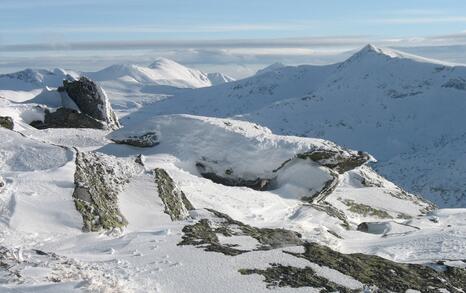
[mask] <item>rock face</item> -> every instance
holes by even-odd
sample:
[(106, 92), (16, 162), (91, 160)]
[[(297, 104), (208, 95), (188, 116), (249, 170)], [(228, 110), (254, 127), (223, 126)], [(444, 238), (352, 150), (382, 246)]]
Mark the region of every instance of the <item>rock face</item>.
[(181, 190), (177, 188), (173, 180), (169, 175), (164, 169), (157, 168), (154, 170), (155, 180), (157, 185), (159, 196), (163, 202), (165, 206), (165, 213), (167, 213), (173, 221), (186, 219), (189, 215), (189, 210), (193, 210), (194, 208), (185, 195)]
[[(177, 245), (191, 245), (202, 248), (206, 251), (212, 251), (233, 256), (251, 251), (276, 249), (277, 248), (301, 245), (304, 243), (299, 233), (284, 229), (258, 228), (251, 226), (235, 220), (225, 214), (208, 208), (208, 216), (202, 218), (195, 224), (185, 226), (182, 230), (184, 234), (181, 242)], [(243, 248), (238, 244), (233, 244), (235, 241), (235, 237), (249, 237), (257, 242), (256, 248)], [(222, 243), (219, 238), (219, 235), (233, 239), (227, 243)]]
[(14, 126), (14, 123), (12, 118), (8, 116), (0, 116), (0, 127), (6, 128), (12, 130), (13, 130)]
[(118, 195), (133, 176), (142, 170), (142, 166), (135, 162), (116, 158), (102, 154), (91, 152), (87, 153), (79, 152), (76, 158), (75, 187), (73, 195), (76, 207), (83, 217), (83, 231), (99, 231), (103, 229), (110, 230), (117, 228), (121, 228), (127, 225), (127, 221), (121, 213), (118, 207)]
[(272, 179), (260, 178), (250, 179), (246, 179), (240, 178), (233, 176), (233, 170), (228, 169), (222, 177), (214, 172), (212, 168), (210, 168), (203, 163), (197, 162), (196, 166), (199, 172), (203, 177), (212, 181), (216, 183), (221, 184), (228, 186), (242, 186), (261, 191), (267, 190), (270, 186)]
[(112, 138), (113, 141), (119, 144), (125, 144), (134, 146), (139, 147), (151, 147), (155, 146), (159, 144), (158, 137), (155, 132), (150, 132), (137, 136), (130, 136), (126, 138), (122, 139)]
[(120, 126), (117, 118), (111, 107), (110, 103), (103, 89), (91, 80), (85, 77), (81, 77), (80, 79), (71, 81), (65, 80), (63, 82), (63, 87), (59, 87), (58, 91), (63, 94), (67, 94), (79, 108), (82, 113), (94, 119), (102, 122), (108, 129), (115, 129)]
[[(460, 289), (465, 288), (466, 271), (460, 268), (445, 266), (442, 270), (438, 271), (430, 267), (416, 264), (405, 264), (393, 262), (377, 256), (360, 254), (342, 254), (322, 245), (315, 243), (304, 243), (305, 253), (288, 253), (297, 257), (305, 259), (314, 264), (332, 269), (351, 277), (365, 285), (369, 292), (405, 292), (410, 289), (422, 292), (441, 292), (446, 289), (450, 292), (464, 292)], [(362, 292), (358, 290), (353, 290), (337, 285), (330, 281), (326, 282), (320, 277), (316, 276), (314, 270), (308, 266), (301, 268), (272, 263), (267, 269), (243, 269), (239, 272), (246, 275), (253, 274), (259, 274), (264, 276), (268, 287), (324, 287), (326, 292)]]
[(0, 176), (0, 192), (2, 192), (5, 187), (5, 185), (6, 185), (4, 180), (3, 177)]
[(54, 112), (50, 112), (49, 110), (45, 109), (44, 121), (36, 120), (29, 124), (37, 129), (58, 128), (85, 128), (106, 129), (107, 125), (101, 121), (95, 119), (85, 114), (79, 112), (75, 110), (64, 108), (60, 108)]
[(348, 158), (342, 155), (336, 151), (324, 150), (317, 150), (309, 152), (305, 153), (299, 154), (296, 156), (301, 159), (310, 159), (318, 163), (323, 166), (327, 167), (336, 171), (341, 174), (360, 166), (364, 164), (370, 160), (370, 156), (366, 153), (362, 152), (357, 152), (357, 154), (352, 154)]

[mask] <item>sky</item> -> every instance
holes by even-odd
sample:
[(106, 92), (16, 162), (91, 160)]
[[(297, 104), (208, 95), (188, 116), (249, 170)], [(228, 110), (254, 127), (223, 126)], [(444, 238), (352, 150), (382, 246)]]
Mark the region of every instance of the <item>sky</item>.
[(173, 0), (169, 1), (141, 0), (0, 0), (0, 73), (26, 67), (62, 67), (80, 70), (93, 70), (115, 63), (128, 63), (145, 64), (158, 57), (172, 58), (182, 63), (208, 71), (220, 70), (236, 77), (252, 74), (257, 69), (273, 62), (292, 64), (310, 63), (319, 64), (334, 62), (367, 43), (393, 47), (408, 47), (408, 51), (421, 52), (428, 57), (439, 57), (455, 62), (466, 62), (466, 0), (406, 0), (378, 1), (370, 0), (336, 1), (290, 0), (286, 1), (266, 0), (236, 0), (232, 1), (208, 0)]

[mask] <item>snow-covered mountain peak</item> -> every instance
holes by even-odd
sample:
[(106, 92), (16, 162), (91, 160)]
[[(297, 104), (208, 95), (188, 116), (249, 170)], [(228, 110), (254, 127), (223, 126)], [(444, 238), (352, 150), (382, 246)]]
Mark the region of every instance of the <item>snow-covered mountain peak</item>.
[(378, 62), (374, 60), (381, 60), (380, 62), (394, 59), (401, 60), (399, 59), (420, 63), (429, 63), (437, 65), (449, 66), (453, 66), (454, 64), (438, 60), (423, 57), (412, 54), (407, 53), (389, 48), (382, 47), (378, 47), (371, 44), (368, 44), (361, 49), (346, 60), (343, 64), (354, 63), (358, 61), (363, 62), (361, 61)]
[(52, 87), (57, 87), (61, 85), (64, 79), (75, 79), (79, 77), (79, 74), (77, 72), (65, 70), (61, 68), (56, 68), (52, 70), (44, 69), (33, 69), (29, 68), (24, 70), (12, 73), (4, 74), (0, 74), (0, 90), (28, 90), (40, 88), (43, 88), (47, 86)]
[(173, 67), (182, 67), (186, 68), (186, 67), (175, 61), (167, 58), (161, 57), (159, 57), (152, 63), (147, 67), (154, 69), (162, 67), (168, 67), (166, 66)]
[(217, 85), (226, 83), (230, 82), (235, 81), (235, 79), (225, 74), (218, 72), (214, 72), (212, 73), (208, 73), (207, 75), (212, 84), (213, 85)]
[(163, 85), (186, 88), (193, 88), (210, 86), (212, 84), (207, 77), (207, 74), (197, 70), (188, 68), (171, 60), (163, 58), (159, 58), (148, 67), (131, 64), (118, 64), (110, 66), (100, 71), (93, 73), (87, 73), (90, 77), (98, 81), (109, 81), (121, 79), (128, 80), (132, 80), (138, 83), (145, 84)]
[(280, 62), (276, 62), (272, 64), (268, 66), (267, 66), (264, 68), (257, 71), (255, 75), (259, 75), (272, 71), (285, 67), (287, 66)]

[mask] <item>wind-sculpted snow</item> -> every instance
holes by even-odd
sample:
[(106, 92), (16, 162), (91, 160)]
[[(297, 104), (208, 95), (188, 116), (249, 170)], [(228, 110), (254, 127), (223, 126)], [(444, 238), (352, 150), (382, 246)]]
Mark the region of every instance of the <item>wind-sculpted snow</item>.
[(0, 135), (2, 138), (0, 141), (0, 170), (5, 171), (27, 171), (44, 170), (52, 168), (56, 168), (64, 165), (73, 158), (73, 152), (67, 148), (48, 144), (23, 136), (19, 133), (6, 129), (0, 127)]

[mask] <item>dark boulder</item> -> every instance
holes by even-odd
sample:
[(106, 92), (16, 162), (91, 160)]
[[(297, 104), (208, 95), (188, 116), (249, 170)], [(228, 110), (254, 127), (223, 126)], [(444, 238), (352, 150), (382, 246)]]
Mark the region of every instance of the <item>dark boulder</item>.
[(58, 90), (62, 95), (65, 94), (78, 106), (81, 112), (96, 120), (102, 121), (106, 126), (106, 128), (113, 129), (117, 128), (120, 126), (117, 118), (111, 107), (109, 100), (103, 89), (91, 80), (85, 77), (82, 77), (78, 80), (71, 80), (73, 81), (65, 80), (63, 82), (63, 86), (58, 88)]
[(12, 118), (8, 116), (0, 116), (0, 127), (2, 127), (8, 129), (13, 130), (14, 126), (14, 123)]
[(230, 168), (225, 171), (225, 176), (218, 175), (210, 168), (203, 163), (197, 162), (196, 165), (197, 169), (202, 176), (203, 177), (212, 181), (215, 183), (224, 185), (228, 186), (239, 187), (247, 187), (256, 190), (262, 191), (269, 190), (273, 184), (273, 179), (263, 178), (246, 179), (232, 176), (233, 172)]
[(46, 110), (45, 111), (44, 121), (34, 120), (30, 125), (38, 129), (57, 128), (85, 128), (106, 129), (107, 125), (101, 121), (95, 119), (85, 114), (77, 112), (79, 111), (63, 108), (59, 108), (57, 111), (53, 112)]

